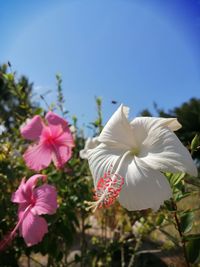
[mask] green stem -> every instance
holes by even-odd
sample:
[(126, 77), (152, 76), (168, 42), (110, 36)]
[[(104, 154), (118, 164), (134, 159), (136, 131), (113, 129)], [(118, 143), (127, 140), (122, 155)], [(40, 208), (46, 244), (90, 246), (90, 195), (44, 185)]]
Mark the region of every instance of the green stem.
[(121, 248), (121, 267), (125, 267), (125, 261), (124, 250), (124, 246), (122, 243)]
[(184, 236), (181, 229), (181, 225), (179, 219), (177, 215), (177, 206), (175, 202), (172, 202), (175, 210), (174, 213), (175, 222), (177, 227), (177, 231), (178, 230), (182, 245), (184, 255), (187, 267), (190, 267), (190, 264), (187, 256), (186, 245), (184, 238)]
[(128, 267), (130, 267), (134, 266), (135, 257), (138, 250), (141, 244), (141, 242), (142, 238), (140, 238), (142, 237), (138, 238), (137, 237), (136, 242), (133, 253), (129, 262)]

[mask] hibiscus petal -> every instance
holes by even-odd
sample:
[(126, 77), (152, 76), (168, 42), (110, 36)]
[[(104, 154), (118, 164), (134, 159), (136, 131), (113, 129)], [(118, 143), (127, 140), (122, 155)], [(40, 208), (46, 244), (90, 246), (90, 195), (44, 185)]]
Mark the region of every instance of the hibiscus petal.
[[(132, 125), (135, 130), (135, 134), (137, 137), (137, 139), (144, 138), (144, 141), (139, 140), (142, 144), (140, 150), (139, 157), (149, 165), (152, 169), (168, 172), (185, 172), (193, 176), (197, 176), (197, 169), (192, 159), (190, 154), (177, 137), (168, 127), (159, 127), (151, 118), (147, 118), (144, 120), (141, 118), (137, 118)], [(146, 133), (142, 136), (141, 134), (138, 134), (142, 132)]]
[(158, 126), (165, 126), (172, 130), (172, 131), (176, 131), (180, 129), (183, 126), (178, 122), (177, 118), (165, 118), (149, 117), (137, 117), (132, 120), (130, 124), (134, 126), (136, 124), (143, 121), (144, 125), (146, 120), (148, 125), (149, 123), (149, 118), (154, 126), (156, 124)]
[(35, 188), (39, 179), (42, 179), (40, 180), (44, 181), (48, 178), (46, 177), (48, 176), (40, 174), (36, 174), (32, 176), (27, 180), (27, 181), (25, 185), (25, 191), (28, 193), (32, 194), (33, 189)]
[(101, 142), (109, 144), (111, 143), (115, 143), (119, 146), (126, 146), (127, 148), (134, 147), (132, 148), (137, 147), (136, 141), (135, 140), (133, 131), (127, 118), (128, 116), (129, 108), (122, 105), (117, 109), (117, 110), (112, 116), (103, 129), (98, 139)]
[(62, 168), (65, 163), (71, 158), (72, 154), (72, 149), (74, 146), (74, 141), (71, 133), (68, 128), (67, 130), (66, 128), (65, 132), (64, 132), (55, 139), (54, 143), (52, 143), (52, 158), (54, 163), (57, 168)]
[(88, 138), (86, 141), (84, 149), (83, 149), (79, 152), (80, 158), (85, 159), (87, 159), (88, 155), (86, 154), (88, 154), (88, 150), (91, 149), (92, 149), (98, 146), (101, 143), (98, 141), (98, 137), (94, 137), (96, 138)]
[(53, 146), (52, 157), (53, 161), (55, 166), (58, 168), (62, 168), (65, 163), (71, 158), (72, 154), (72, 148), (66, 145), (55, 145)]
[(16, 191), (16, 192), (13, 193), (11, 199), (12, 202), (17, 203), (23, 203), (27, 201), (26, 198), (26, 196), (24, 194), (25, 182), (25, 178), (23, 178), (20, 184), (20, 185)]
[(51, 160), (51, 150), (49, 146), (43, 143), (39, 143), (32, 146), (29, 146), (27, 150), (25, 152), (23, 156), (24, 160), (25, 160), (26, 164), (30, 169), (34, 170), (39, 171), (45, 168), (50, 164)]
[(39, 188), (34, 189), (34, 194), (33, 194), (36, 201), (34, 206), (31, 210), (32, 213), (35, 214), (39, 215), (44, 214), (53, 214), (56, 212), (57, 206), (57, 195), (56, 188), (53, 186), (46, 184), (43, 185), (38, 187)]
[(89, 165), (94, 181), (95, 186), (98, 182), (99, 178), (103, 177), (103, 176), (106, 172), (111, 171), (116, 169), (117, 163), (121, 158), (121, 157), (125, 152), (125, 150), (120, 149), (122, 148), (118, 148), (115, 146), (109, 146), (109, 148), (104, 144), (100, 144), (99, 146), (93, 149), (88, 150), (88, 157)]
[(58, 145), (65, 145), (71, 147), (71, 148), (75, 146), (72, 134), (69, 129), (70, 128), (66, 129), (65, 130), (65, 131), (56, 138), (55, 143)]
[(176, 118), (170, 118), (170, 119), (150, 117), (138, 117), (134, 119), (133, 119), (130, 124), (134, 133), (134, 136), (137, 142), (137, 143), (139, 147), (149, 135), (149, 131), (163, 126), (164, 127), (169, 129), (173, 131), (177, 130), (182, 127), (181, 126), (177, 120)]
[(140, 159), (129, 154), (127, 154), (121, 161), (118, 166), (117, 173), (123, 177), (124, 177), (125, 181), (119, 196), (119, 201), (122, 206), (129, 210), (139, 210), (151, 208), (156, 210), (162, 205), (165, 200), (169, 199), (172, 195), (171, 189), (166, 177), (158, 171), (153, 170)]
[(29, 212), (22, 222), (20, 229), (20, 235), (22, 235), (27, 245), (27, 246), (31, 246), (41, 242), (44, 236), (48, 231), (48, 229), (47, 222), (43, 218), (36, 215), (34, 215), (30, 212)]
[(27, 202), (25, 203), (20, 203), (18, 207), (18, 221), (21, 220), (22, 216), (23, 216), (25, 211), (28, 207), (28, 206), (31, 204)]
[(25, 124), (25, 125), (20, 128), (20, 131), (22, 135), (25, 139), (32, 140), (37, 140), (41, 134), (43, 128), (43, 124), (42, 120), (40, 116), (36, 115), (26, 123)]
[(46, 114), (45, 118), (48, 122), (49, 125), (56, 126), (61, 125), (63, 128), (64, 130), (67, 126), (68, 128), (68, 124), (67, 121), (62, 118), (56, 114), (50, 111)]

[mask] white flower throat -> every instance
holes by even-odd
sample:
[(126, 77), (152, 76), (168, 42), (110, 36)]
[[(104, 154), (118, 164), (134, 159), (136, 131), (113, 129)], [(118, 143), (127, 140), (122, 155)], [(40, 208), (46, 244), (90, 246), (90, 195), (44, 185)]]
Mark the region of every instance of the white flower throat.
[(133, 148), (130, 150), (131, 154), (131, 155), (136, 156), (138, 156), (140, 154), (140, 150), (137, 148)]

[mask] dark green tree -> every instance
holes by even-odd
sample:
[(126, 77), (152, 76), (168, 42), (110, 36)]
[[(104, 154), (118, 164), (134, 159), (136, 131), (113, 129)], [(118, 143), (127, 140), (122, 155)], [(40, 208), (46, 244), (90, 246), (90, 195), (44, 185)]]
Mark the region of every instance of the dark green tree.
[(18, 126), (20, 117), (24, 117), (32, 112), (36, 109), (36, 105), (32, 101), (32, 94), (33, 84), (29, 82), (27, 78), (23, 76), (16, 80), (15, 73), (9, 72), (8, 65), (4, 64), (0, 67), (0, 124), (3, 124), (9, 132), (14, 126)]

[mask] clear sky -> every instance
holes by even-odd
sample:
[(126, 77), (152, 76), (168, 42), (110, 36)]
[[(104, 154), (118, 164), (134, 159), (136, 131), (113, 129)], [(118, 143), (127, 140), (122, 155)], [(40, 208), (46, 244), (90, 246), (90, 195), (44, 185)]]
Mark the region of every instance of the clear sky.
[(17, 0), (0, 0), (0, 22), (1, 30), (0, 53), (0, 63), (11, 61), (14, 70), (21, 74), (25, 74), (34, 85), (34, 89), (36, 93), (35, 100), (39, 101), (39, 94), (51, 91), (46, 97), (49, 103), (55, 100), (56, 85), (55, 74), (62, 73), (64, 93), (66, 100), (66, 107), (70, 112), (69, 116), (76, 114), (80, 123), (92, 121), (95, 117), (95, 107), (94, 96), (101, 96), (103, 100), (103, 106), (104, 122), (108, 119), (117, 107), (111, 104), (112, 99), (131, 107), (131, 115), (137, 115), (143, 108), (148, 108), (153, 111), (153, 101), (166, 110), (171, 109), (192, 97), (200, 97), (200, 2), (196, 0), (67, 0), (54, 1), (50, 0), (31, 0), (27, 1)]

